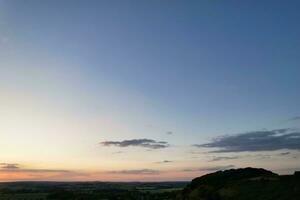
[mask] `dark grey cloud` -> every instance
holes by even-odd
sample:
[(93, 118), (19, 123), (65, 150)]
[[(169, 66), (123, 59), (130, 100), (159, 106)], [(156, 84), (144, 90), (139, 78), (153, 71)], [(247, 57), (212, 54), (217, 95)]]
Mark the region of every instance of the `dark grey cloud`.
[(291, 154), (291, 152), (283, 152), (278, 155), (281, 155), (282, 156)]
[(194, 172), (201, 171), (199, 172), (204, 171), (221, 171), (234, 168), (236, 166), (232, 165), (227, 165), (223, 166), (213, 166), (209, 167), (195, 168), (190, 168), (182, 170), (185, 172)]
[(131, 139), (133, 140), (115, 141), (105, 141), (100, 143), (101, 145), (106, 146), (111, 146), (126, 147), (135, 146), (142, 147), (146, 148), (153, 149), (165, 148), (169, 146), (170, 145), (166, 142), (162, 141), (157, 141), (150, 139)]
[(211, 152), (219, 153), (226, 152), (243, 152), (247, 151), (251, 152), (262, 151), (271, 151), (287, 149), (290, 150), (300, 150), (300, 134), (299, 130), (287, 129), (277, 129), (275, 130), (270, 130), (256, 131), (250, 132), (234, 135), (228, 135), (216, 138), (209, 143), (197, 145), (193, 145), (201, 148), (203, 147), (208, 148), (217, 148), (217, 150)]
[(212, 158), (209, 162), (213, 162), (225, 160), (230, 160), (237, 159), (240, 157), (236, 156), (219, 156), (221, 157), (216, 157)]
[(174, 133), (171, 131), (167, 131), (166, 134), (168, 135), (172, 135)]
[(107, 172), (110, 173), (115, 174), (134, 175), (150, 175), (159, 174), (160, 172), (161, 171), (150, 169), (140, 169), (136, 170), (128, 170), (112, 171)]
[(164, 161), (155, 162), (158, 164), (171, 163), (174, 161), (168, 160), (162, 160)]

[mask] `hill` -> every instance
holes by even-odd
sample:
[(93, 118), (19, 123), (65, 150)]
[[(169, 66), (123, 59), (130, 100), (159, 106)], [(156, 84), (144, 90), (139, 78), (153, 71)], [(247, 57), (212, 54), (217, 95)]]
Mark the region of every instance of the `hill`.
[(194, 179), (191, 183), (187, 185), (183, 191), (177, 196), (178, 200), (254, 200), (300, 200), (300, 178), (299, 174), (280, 176), (279, 175), (267, 170), (254, 168), (245, 168), (243, 169), (235, 169), (220, 171), (202, 176)]

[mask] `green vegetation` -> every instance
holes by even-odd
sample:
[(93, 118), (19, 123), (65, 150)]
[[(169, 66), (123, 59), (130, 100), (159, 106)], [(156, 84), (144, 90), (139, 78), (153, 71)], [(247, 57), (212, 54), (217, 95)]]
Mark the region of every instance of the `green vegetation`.
[(246, 168), (245, 169), (241, 169), (221, 171), (203, 176), (195, 179), (177, 196), (178, 200), (251, 200), (300, 200), (300, 178), (295, 172), (295, 175), (280, 176), (264, 169)]
[(0, 200), (171, 200), (175, 199), (179, 192), (186, 186), (187, 182), (171, 182), (149, 183), (119, 183), (97, 182), (67, 183), (45, 182), (18, 182), (16, 183), (4, 183), (0, 184)]

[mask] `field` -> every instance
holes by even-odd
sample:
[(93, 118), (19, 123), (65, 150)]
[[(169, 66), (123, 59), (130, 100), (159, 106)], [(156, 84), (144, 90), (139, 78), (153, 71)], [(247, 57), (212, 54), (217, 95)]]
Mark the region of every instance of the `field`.
[(98, 182), (74, 182), (70, 183), (52, 182), (18, 182), (16, 183), (0, 183), (0, 200), (52, 200), (65, 200), (69, 199), (76, 200), (90, 200), (88, 199), (109, 200), (120, 199), (124, 200), (128, 199), (133, 200), (170, 200), (176, 197), (177, 193), (183, 189), (187, 183), (185, 182), (171, 182), (149, 183), (134, 182), (130, 183), (120, 183)]

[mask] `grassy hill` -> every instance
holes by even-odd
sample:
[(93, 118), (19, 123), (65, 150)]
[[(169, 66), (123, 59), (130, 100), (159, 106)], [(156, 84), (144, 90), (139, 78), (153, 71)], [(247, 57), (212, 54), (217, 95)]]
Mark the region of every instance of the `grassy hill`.
[(249, 168), (242, 169), (233, 169), (210, 174), (194, 179), (177, 197), (178, 200), (254, 200), (300, 200), (300, 176), (297, 174), (292, 175), (280, 176), (272, 172), (263, 169)]

